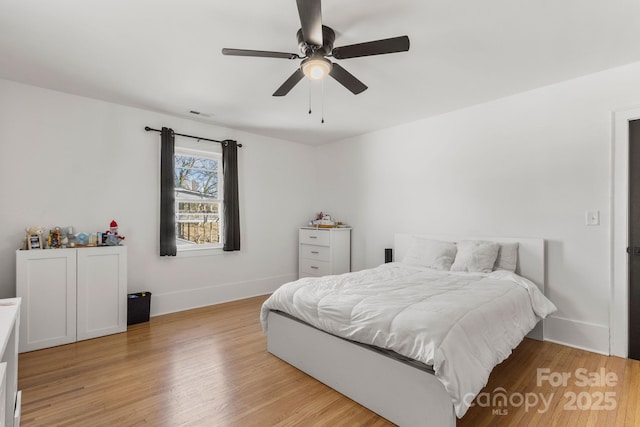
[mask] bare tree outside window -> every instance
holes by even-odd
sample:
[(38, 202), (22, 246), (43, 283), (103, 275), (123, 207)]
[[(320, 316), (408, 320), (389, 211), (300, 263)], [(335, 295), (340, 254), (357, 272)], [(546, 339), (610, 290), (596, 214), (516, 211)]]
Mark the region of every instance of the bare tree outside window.
[(207, 152), (197, 153), (192, 151), (184, 152), (176, 148), (175, 163), (176, 221), (176, 241), (178, 248), (217, 247), (221, 245), (222, 192), (221, 159), (219, 155)]

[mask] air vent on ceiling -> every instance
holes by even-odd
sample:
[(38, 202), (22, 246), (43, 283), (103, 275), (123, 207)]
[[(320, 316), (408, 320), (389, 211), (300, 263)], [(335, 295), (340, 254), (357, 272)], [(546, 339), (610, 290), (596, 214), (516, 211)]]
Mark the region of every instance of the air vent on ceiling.
[(190, 110), (189, 113), (195, 115), (205, 117), (211, 117), (212, 114), (207, 113), (203, 113), (199, 111), (194, 110)]

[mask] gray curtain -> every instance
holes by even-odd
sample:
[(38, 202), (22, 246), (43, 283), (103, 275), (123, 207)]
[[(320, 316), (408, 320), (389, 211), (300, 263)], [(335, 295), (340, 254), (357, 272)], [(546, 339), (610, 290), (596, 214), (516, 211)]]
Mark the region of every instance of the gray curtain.
[(161, 133), (161, 189), (160, 212), (160, 256), (176, 256), (176, 237), (175, 214), (175, 191), (174, 187), (175, 161), (174, 157), (175, 143), (175, 138), (174, 131), (169, 128), (163, 127)]
[(239, 209), (238, 184), (238, 176), (237, 155), (238, 145), (236, 141), (230, 140), (226, 140), (222, 142), (222, 158), (224, 189), (223, 201), (224, 207), (224, 240), (223, 251), (233, 251), (240, 250), (240, 232)]

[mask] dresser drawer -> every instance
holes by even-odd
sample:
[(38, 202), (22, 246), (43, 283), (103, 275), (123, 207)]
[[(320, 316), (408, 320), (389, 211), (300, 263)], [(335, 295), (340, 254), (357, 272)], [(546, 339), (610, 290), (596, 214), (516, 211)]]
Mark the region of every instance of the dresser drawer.
[(310, 245), (306, 244), (300, 244), (300, 252), (299, 254), (300, 258), (304, 258), (322, 261), (330, 261), (330, 248), (327, 246)]
[(315, 276), (321, 276), (331, 274), (330, 270), (330, 266), (329, 262), (309, 259), (304, 259), (300, 259), (300, 272)]
[(302, 244), (306, 244), (328, 246), (330, 245), (330, 234), (327, 230), (304, 229), (299, 229), (299, 242)]

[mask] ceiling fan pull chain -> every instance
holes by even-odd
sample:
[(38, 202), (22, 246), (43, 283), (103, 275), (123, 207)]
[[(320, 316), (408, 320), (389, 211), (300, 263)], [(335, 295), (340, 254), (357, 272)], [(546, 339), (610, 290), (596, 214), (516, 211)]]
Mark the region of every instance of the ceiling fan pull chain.
[(308, 80), (308, 91), (309, 109), (308, 114), (310, 115), (312, 114), (311, 103), (311, 82), (312, 81)]
[(321, 123), (324, 124), (324, 85), (324, 80), (321, 81), (322, 88), (322, 92), (321, 109)]

